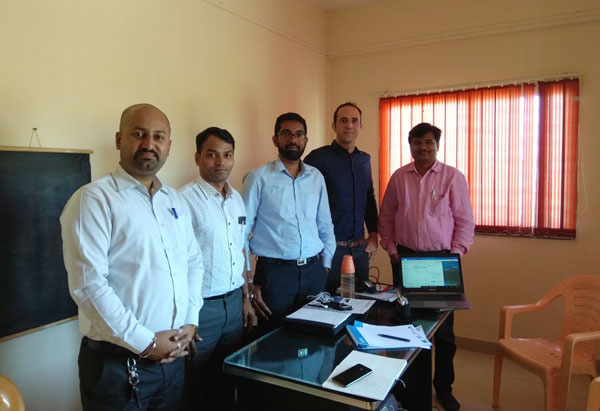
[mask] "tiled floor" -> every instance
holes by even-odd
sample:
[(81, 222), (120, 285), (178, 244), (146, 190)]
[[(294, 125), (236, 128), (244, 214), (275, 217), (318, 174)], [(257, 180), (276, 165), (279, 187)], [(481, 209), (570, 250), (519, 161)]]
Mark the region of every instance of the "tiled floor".
[[(494, 355), (458, 349), (455, 359), (455, 367), (456, 379), (453, 390), (456, 397), (461, 404), (461, 411), (472, 411), (491, 410)], [(544, 388), (540, 379), (533, 374), (505, 359), (503, 368), (499, 411), (544, 411)], [(567, 411), (585, 411), (588, 389), (590, 381), (586, 376), (573, 376), (568, 401)], [(444, 410), (439, 404), (437, 409)]]

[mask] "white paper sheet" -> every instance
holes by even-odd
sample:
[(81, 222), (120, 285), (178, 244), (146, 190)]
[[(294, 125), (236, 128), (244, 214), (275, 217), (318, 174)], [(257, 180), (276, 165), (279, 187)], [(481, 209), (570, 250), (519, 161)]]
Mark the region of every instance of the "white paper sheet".
[[(381, 401), (385, 399), (391, 388), (406, 366), (406, 360), (380, 356), (354, 350), (336, 367), (323, 385), (324, 388)], [(332, 377), (360, 363), (370, 368), (374, 371), (369, 375), (346, 388), (332, 381)]]

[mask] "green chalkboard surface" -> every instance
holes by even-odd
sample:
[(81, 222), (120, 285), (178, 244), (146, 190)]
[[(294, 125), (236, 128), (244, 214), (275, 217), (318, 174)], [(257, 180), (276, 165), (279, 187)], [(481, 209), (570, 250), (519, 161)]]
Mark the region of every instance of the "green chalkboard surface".
[(59, 217), (66, 202), (77, 189), (91, 180), (90, 151), (51, 150), (33, 151), (12, 147), (0, 147), (0, 338), (12, 335), (71, 317), (77, 314), (77, 309), (68, 292), (67, 274), (63, 262)]

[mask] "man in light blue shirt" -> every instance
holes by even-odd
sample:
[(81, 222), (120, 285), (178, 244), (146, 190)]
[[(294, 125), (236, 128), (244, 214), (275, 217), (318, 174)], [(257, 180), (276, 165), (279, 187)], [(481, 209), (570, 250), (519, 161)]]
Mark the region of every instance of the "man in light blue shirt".
[(285, 113), (277, 118), (272, 140), (279, 153), (278, 158), (248, 173), (243, 180), (242, 196), (246, 207), (246, 248), (258, 257), (253, 283), (254, 298), (253, 304), (261, 319), (260, 327), (264, 330), (275, 326), (280, 319), (303, 303), (307, 295), (315, 295), (324, 290), (327, 275), (336, 246), (327, 193), (323, 177), (317, 169), (304, 163), (300, 159), (307, 143), (306, 122), (298, 113)]

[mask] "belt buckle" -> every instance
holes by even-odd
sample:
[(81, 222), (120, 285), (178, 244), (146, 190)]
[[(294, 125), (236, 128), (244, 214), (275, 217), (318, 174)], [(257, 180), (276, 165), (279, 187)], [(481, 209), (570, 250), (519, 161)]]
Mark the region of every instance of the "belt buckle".
[(302, 266), (307, 264), (307, 258), (300, 258), (302, 259), (297, 259), (296, 261), (296, 265), (298, 266)]

